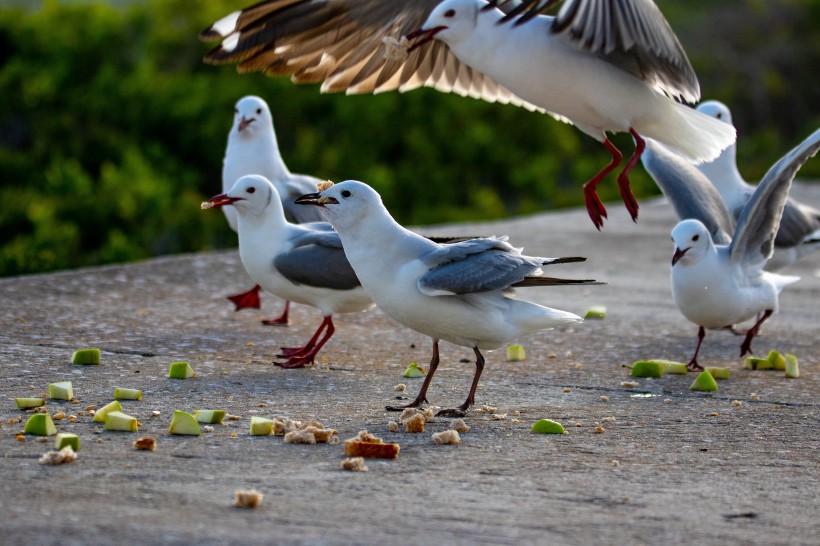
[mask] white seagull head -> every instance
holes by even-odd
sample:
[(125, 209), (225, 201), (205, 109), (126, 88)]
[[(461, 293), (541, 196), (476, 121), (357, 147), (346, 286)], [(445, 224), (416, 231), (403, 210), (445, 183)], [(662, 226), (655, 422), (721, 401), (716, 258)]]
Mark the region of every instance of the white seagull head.
[(272, 116), (267, 104), (262, 98), (255, 96), (246, 96), (237, 101), (235, 106), (232, 133), (240, 136), (244, 138), (250, 138), (262, 131), (267, 127), (272, 127)]
[(729, 125), (733, 125), (731, 112), (727, 106), (721, 102), (716, 100), (711, 100), (705, 101), (697, 105), (696, 110), (700, 112), (723, 122)]
[(376, 215), (387, 214), (380, 196), (375, 190), (365, 183), (353, 180), (350, 180), (335, 184), (320, 192), (304, 195), (295, 201), (300, 204), (312, 204), (322, 207), (322, 215), (334, 226), (342, 229), (357, 223), (366, 217)]
[(233, 205), (240, 215), (251, 215), (258, 216), (270, 213), (276, 214), (277, 210), (279, 214), (283, 215), (281, 201), (277, 191), (271, 182), (261, 175), (248, 175), (239, 178), (230, 190), (226, 193), (212, 197), (207, 203), (212, 207), (219, 207)]
[(675, 251), (672, 260), (673, 267), (680, 261), (683, 265), (690, 265), (699, 262), (706, 254), (712, 242), (708, 229), (701, 221), (693, 219), (687, 219), (677, 224), (672, 233), (672, 239), (675, 245)]
[(434, 39), (439, 39), (450, 45), (467, 39), (477, 26), (481, 6), (477, 0), (446, 0), (436, 6), (420, 29), (408, 35), (408, 39), (417, 39), (411, 47), (410, 51)]

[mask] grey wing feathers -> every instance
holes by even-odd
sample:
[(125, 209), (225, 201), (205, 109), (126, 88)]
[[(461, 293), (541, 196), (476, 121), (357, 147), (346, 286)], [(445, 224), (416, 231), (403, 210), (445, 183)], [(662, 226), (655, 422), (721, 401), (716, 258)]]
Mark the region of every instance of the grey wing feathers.
[(335, 232), (310, 232), (296, 239), (296, 243), (290, 251), (277, 255), (273, 262), (273, 266), (286, 278), (296, 284), (302, 284), (310, 286), (340, 290), (350, 290), (361, 285), (354, 271), (350, 265), (344, 253), (340, 240)]
[(715, 244), (729, 244), (734, 230), (734, 222), (719, 193), (709, 179), (695, 167), (669, 151), (661, 144), (646, 138), (646, 148), (642, 156), (642, 160), (644, 167), (673, 206), (680, 220), (691, 219), (699, 220), (707, 227)]
[(782, 247), (791, 247), (803, 243), (806, 238), (811, 236), (820, 229), (820, 211), (804, 204), (789, 199), (786, 204), (777, 234), (775, 240), (775, 246)]
[(504, 290), (516, 283), (521, 281), (540, 268), (541, 263), (538, 259), (514, 254), (498, 249), (490, 249), (483, 252), (469, 254), (457, 260), (439, 265), (420, 278), (418, 284), (420, 290), (428, 295), (464, 294), (496, 290)]
[(820, 147), (820, 130), (819, 129), (771, 167), (755, 190), (740, 216), (730, 249), (731, 261), (735, 263), (752, 261), (756, 262), (768, 259), (773, 251), (774, 241), (788, 197), (788, 193), (795, 174), (809, 158), (815, 155)]
[(431, 268), (437, 267), (444, 264), (460, 260), (472, 254), (480, 253), (492, 249), (502, 250), (508, 252), (516, 250), (507, 241), (508, 237), (489, 237), (485, 238), (478, 238), (455, 242), (441, 246), (419, 258), (426, 265)]

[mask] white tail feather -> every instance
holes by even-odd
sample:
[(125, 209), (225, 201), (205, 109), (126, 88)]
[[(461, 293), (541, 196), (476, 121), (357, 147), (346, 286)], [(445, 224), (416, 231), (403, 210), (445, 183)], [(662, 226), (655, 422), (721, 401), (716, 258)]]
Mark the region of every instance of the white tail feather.
[(694, 164), (698, 164), (714, 160), (726, 148), (736, 141), (736, 131), (733, 126), (706, 115), (686, 105), (678, 103), (671, 103), (672, 107), (663, 109), (663, 114), (651, 122), (643, 125), (639, 133), (643, 136), (650, 137), (663, 143), (674, 153)]

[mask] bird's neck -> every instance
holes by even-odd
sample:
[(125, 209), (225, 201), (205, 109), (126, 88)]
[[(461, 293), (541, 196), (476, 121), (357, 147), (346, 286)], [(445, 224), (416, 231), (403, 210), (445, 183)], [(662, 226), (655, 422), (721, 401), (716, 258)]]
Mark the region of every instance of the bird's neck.
[(713, 161), (708, 163), (704, 163), (698, 166), (699, 170), (705, 174), (726, 200), (724, 193), (745, 187), (746, 185), (737, 167), (736, 160), (736, 145), (732, 144), (727, 148)]

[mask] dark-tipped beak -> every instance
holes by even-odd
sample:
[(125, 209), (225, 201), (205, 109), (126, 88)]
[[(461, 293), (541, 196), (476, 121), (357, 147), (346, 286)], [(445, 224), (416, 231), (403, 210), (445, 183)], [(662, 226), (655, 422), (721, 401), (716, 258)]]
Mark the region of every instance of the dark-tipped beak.
[(692, 247), (688, 247), (684, 249), (676, 248), (675, 252), (672, 259), (672, 266), (674, 266), (686, 253)]
[(418, 48), (422, 45), (433, 40), (436, 34), (448, 28), (445, 26), (440, 26), (429, 29), (420, 28), (410, 33), (405, 37), (409, 40), (418, 40), (407, 49), (408, 53)]
[(245, 129), (252, 123), (255, 121), (255, 118), (245, 118), (243, 117), (240, 122), (238, 126), (238, 132), (242, 132)]
[(228, 205), (231, 205), (237, 201), (241, 200), (241, 198), (231, 197), (226, 194), (219, 194), (209, 199), (208, 201), (201, 204), (202, 209), (216, 208)]
[(297, 204), (316, 205), (317, 206), (323, 207), (327, 204), (338, 204), (338, 201), (332, 197), (324, 196), (317, 192), (303, 195), (295, 200), (296, 205)]

